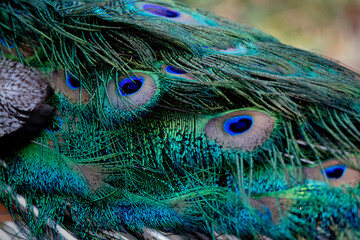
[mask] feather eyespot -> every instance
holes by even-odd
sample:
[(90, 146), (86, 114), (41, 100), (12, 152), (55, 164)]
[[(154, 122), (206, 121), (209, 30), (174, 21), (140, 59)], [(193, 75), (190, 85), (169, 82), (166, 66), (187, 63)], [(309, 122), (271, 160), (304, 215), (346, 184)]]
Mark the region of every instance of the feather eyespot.
[(55, 121), (52, 122), (50, 127), (49, 125), (46, 129), (48, 132), (53, 133), (59, 132), (59, 131), (62, 127), (63, 125), (63, 121), (60, 117), (56, 116)]
[(118, 85), (119, 85), (119, 91), (122, 96), (125, 96), (133, 94), (137, 92), (141, 89), (143, 85), (145, 80), (144, 77), (138, 76), (140, 77), (134, 76), (129, 77), (131, 78), (126, 78), (120, 81)]
[(220, 53), (229, 54), (235, 54), (242, 55), (247, 53), (248, 51), (248, 49), (244, 46), (239, 45), (237, 46), (224, 49), (217, 49)]
[(243, 44), (238, 43), (238, 44), (228, 47), (219, 47), (215, 46), (212, 48), (207, 47), (209, 46), (202, 46), (206, 49), (207, 49), (211, 52), (215, 51), (217, 53), (233, 55), (242, 55), (249, 54), (250, 52), (250, 51), (247, 46), (246, 46)]
[(242, 134), (250, 130), (253, 124), (253, 118), (250, 116), (245, 116), (237, 116), (232, 118), (225, 121), (224, 126), (224, 130), (229, 134), (232, 136)]
[(214, 117), (207, 122), (204, 129), (205, 133), (210, 140), (214, 140), (223, 147), (228, 149), (237, 148), (247, 151), (251, 151), (265, 143), (269, 138), (275, 126), (275, 119), (263, 112), (252, 110), (237, 110), (229, 112)]
[(109, 100), (112, 106), (117, 109), (121, 111), (130, 111), (141, 108), (147, 107), (151, 105), (157, 101), (158, 97), (154, 95), (158, 95), (158, 79), (157, 75), (151, 75), (140, 71), (138, 72), (134, 72), (129, 76), (121, 76), (115, 81), (113, 80), (108, 83), (107, 89)]
[(165, 7), (152, 4), (145, 4), (144, 6), (143, 4), (143, 9), (151, 14), (153, 14), (159, 16), (170, 18), (175, 18), (180, 17), (181, 14), (178, 12)]
[(161, 66), (161, 70), (162, 72), (167, 74), (178, 78), (182, 78), (192, 80), (196, 79), (192, 75), (181, 69), (177, 68), (174, 67), (169, 65), (164, 64)]
[[(306, 178), (312, 180), (324, 182), (327, 178), (330, 185), (338, 187), (342, 185), (346, 185), (357, 186), (360, 181), (360, 172), (349, 165), (345, 164), (344, 160), (340, 161), (336, 159), (332, 159), (313, 166), (308, 167), (304, 167), (304, 173)], [(349, 159), (351, 163), (357, 164), (356, 157), (350, 157)]]
[(66, 78), (66, 82), (67, 86), (69, 86), (71, 90), (74, 90), (80, 88), (80, 81), (70, 74), (67, 74)]
[(90, 94), (82, 87), (81, 83), (78, 78), (77, 78), (73, 75), (69, 73), (65, 73), (62, 69), (57, 71), (53, 71), (52, 76), (51, 84), (55, 91), (55, 93), (57, 93), (66, 97), (70, 102), (75, 103), (87, 103), (90, 99)]
[(331, 166), (327, 168), (324, 169), (324, 172), (326, 176), (330, 179), (338, 179), (342, 177), (346, 170), (346, 165), (334, 165), (336, 166)]
[(205, 16), (193, 16), (190, 13), (176, 10), (172, 7), (166, 6), (161, 4), (144, 2), (137, 2), (130, 4), (130, 8), (132, 7), (136, 9), (136, 13), (137, 12), (141, 11), (143, 15), (153, 16), (156, 17), (165, 18), (170, 21), (178, 22), (186, 24), (201, 25), (209, 25), (209, 24)]
[(14, 46), (8, 43), (2, 38), (0, 38), (0, 44), (4, 46), (5, 47), (10, 48), (14, 48)]
[(186, 72), (180, 69), (178, 69), (172, 66), (166, 66), (165, 68), (166, 72), (170, 73), (171, 74), (186, 74)]

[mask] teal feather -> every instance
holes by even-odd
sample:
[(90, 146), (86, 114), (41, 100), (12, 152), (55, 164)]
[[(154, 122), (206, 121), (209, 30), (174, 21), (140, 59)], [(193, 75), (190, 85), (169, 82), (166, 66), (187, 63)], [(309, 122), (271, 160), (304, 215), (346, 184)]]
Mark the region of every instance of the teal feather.
[[(69, 236), (80, 239), (114, 239), (116, 234), (143, 238), (148, 233), (180, 235), (184, 238), (230, 236), (248, 239), (267, 237), (275, 239), (311, 238), (337, 238), (346, 235), (353, 239), (360, 238), (359, 196), (360, 110), (360, 75), (336, 62), (306, 51), (282, 44), (276, 39), (255, 29), (239, 25), (209, 13), (170, 1), (159, 2), (121, 1), (34, 1), (12, 0), (0, 3), (0, 36), (1, 40), (0, 103), (1, 127), (10, 129), (0, 135), (1, 155), (0, 200), (6, 207), (23, 234), (39, 239), (65, 238)], [(37, 99), (27, 90), (31, 85), (43, 90)], [(39, 78), (34, 85), (27, 77), (32, 72)], [(15, 101), (7, 89), (9, 83), (14, 85)], [(31, 103), (32, 108), (20, 108)]]

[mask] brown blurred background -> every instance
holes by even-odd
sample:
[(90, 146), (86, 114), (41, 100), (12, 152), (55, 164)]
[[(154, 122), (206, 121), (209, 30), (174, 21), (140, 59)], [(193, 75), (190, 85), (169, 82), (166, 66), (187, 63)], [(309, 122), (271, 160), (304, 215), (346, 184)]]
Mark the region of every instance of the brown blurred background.
[(236, 22), (257, 28), (258, 29), (274, 36), (284, 43), (330, 57), (332, 59), (339, 61), (360, 73), (360, 0), (179, 0), (188, 4), (193, 7), (204, 9), (215, 13)]

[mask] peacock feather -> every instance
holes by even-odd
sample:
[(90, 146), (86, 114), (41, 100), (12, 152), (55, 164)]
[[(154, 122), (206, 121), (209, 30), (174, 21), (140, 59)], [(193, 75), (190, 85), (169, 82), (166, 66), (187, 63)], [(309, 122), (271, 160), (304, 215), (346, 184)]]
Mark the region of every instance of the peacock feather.
[[(18, 229), (13, 233), (26, 239), (135, 239), (156, 236), (160, 239), (232, 238), (251, 239), (358, 239), (360, 235), (360, 75), (331, 60), (281, 43), (273, 37), (256, 30), (172, 1), (143, 1), (115, 0), (105, 1), (5, 0), (0, 3), (0, 35), (1, 45), (0, 80), (0, 200), (7, 209)], [(9, 226), (3, 223), (3, 231), (10, 231)]]

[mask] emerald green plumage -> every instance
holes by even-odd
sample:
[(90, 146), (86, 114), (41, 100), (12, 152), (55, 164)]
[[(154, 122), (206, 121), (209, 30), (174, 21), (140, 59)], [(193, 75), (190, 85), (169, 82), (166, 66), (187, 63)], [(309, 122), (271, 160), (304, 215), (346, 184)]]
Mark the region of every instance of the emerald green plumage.
[[(8, 126), (12, 120), (19, 119), (21, 129), (12, 126), (13, 132), (0, 135), (2, 167), (0, 201), (5, 205), (25, 234), (40, 239), (64, 238), (62, 228), (75, 238), (113, 239), (115, 233), (132, 234), (139, 238), (146, 229), (180, 235), (186, 238), (200, 234), (212, 238), (222, 235), (253, 239), (267, 236), (273, 239), (290, 239), (304, 237), (308, 239), (339, 237), (360, 238), (359, 193), (360, 169), (358, 161), (360, 150), (360, 75), (337, 63), (315, 54), (282, 44), (276, 39), (257, 30), (236, 24), (222, 18), (170, 1), (34, 1), (13, 0), (0, 3), (0, 33), (2, 57), (0, 87), (24, 81), (17, 76), (30, 70), (42, 77), (42, 89), (52, 88), (43, 98), (34, 100), (34, 108), (25, 113), (11, 106), (8, 93), (0, 89), (0, 115), (4, 117), (0, 126)], [(26, 92), (14, 87), (24, 105)], [(17, 66), (14, 62), (21, 62), (18, 68), (5, 68), (5, 64)], [(28, 204), (20, 203), (19, 196), (23, 196)], [(34, 120), (48, 117), (48, 122)]]

